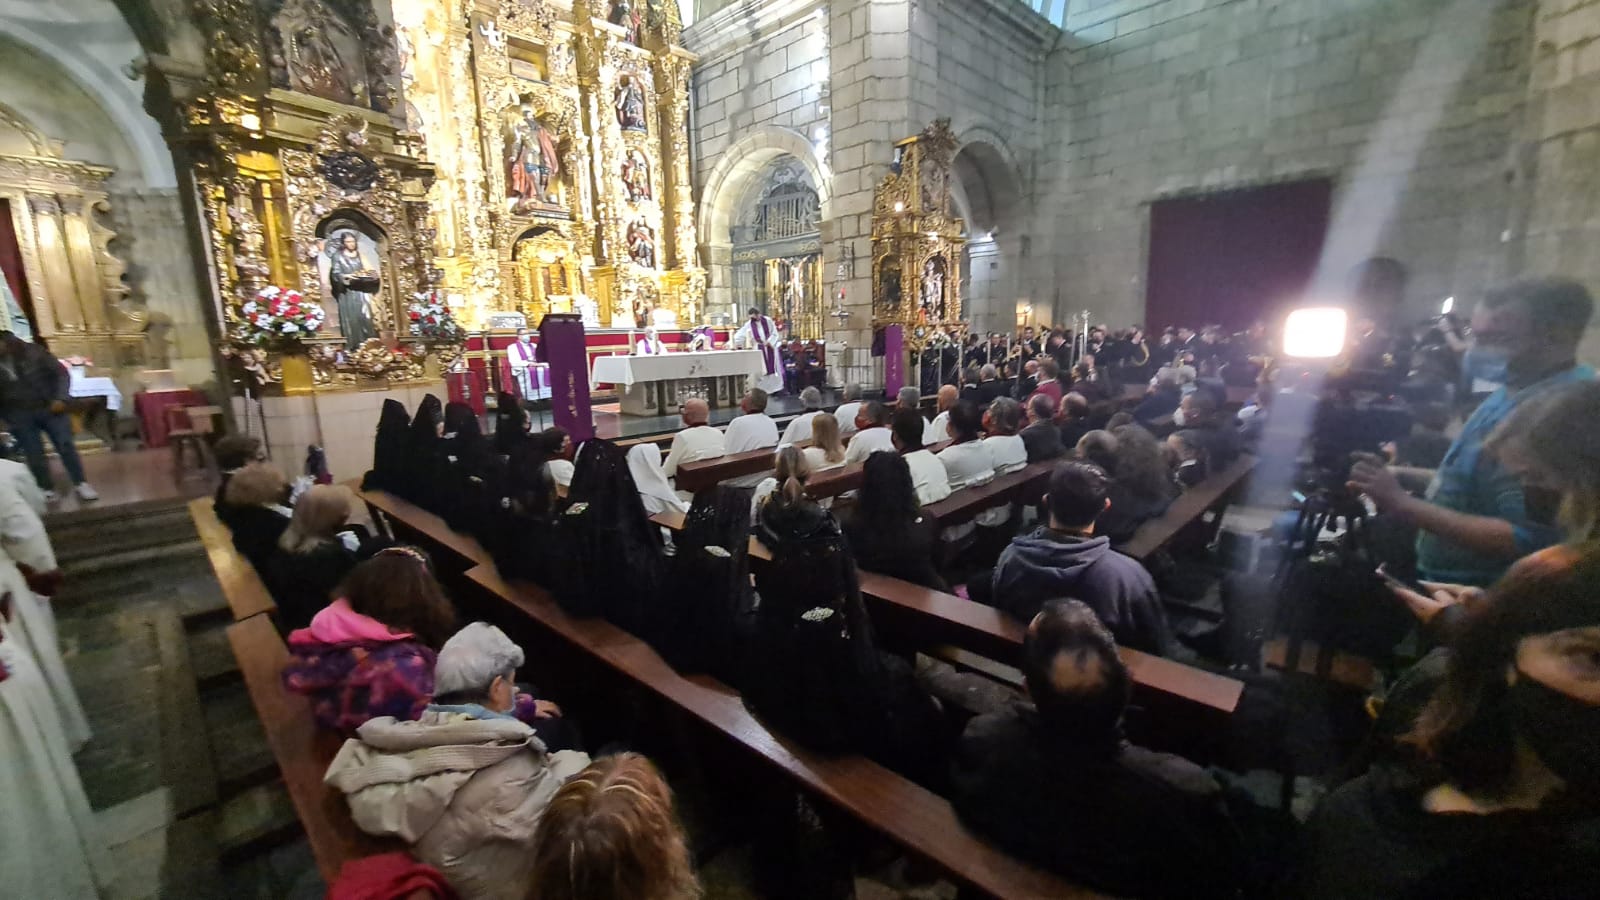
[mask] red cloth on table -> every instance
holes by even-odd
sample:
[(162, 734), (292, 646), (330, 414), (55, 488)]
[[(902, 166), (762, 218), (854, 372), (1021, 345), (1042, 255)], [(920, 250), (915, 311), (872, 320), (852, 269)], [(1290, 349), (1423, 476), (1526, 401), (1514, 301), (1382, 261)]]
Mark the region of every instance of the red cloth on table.
[(416, 861), (405, 853), (395, 852), (345, 862), (335, 882), (329, 886), (326, 896), (327, 900), (403, 900), (418, 891), (427, 891), (440, 900), (457, 900), (457, 895), (437, 870)]
[(205, 394), (192, 388), (174, 391), (138, 392), (134, 394), (134, 407), (140, 423), (141, 437), (147, 449), (167, 446), (167, 424), (165, 410), (171, 406), (189, 407), (209, 405), (209, 401)]

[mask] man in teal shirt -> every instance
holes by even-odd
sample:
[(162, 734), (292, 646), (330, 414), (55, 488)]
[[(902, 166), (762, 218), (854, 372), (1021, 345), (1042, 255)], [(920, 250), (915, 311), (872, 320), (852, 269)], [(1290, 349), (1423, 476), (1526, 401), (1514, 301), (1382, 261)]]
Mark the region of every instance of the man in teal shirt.
[(1488, 436), (1517, 406), (1557, 387), (1596, 377), (1593, 368), (1576, 363), (1576, 349), (1593, 312), (1593, 300), (1582, 284), (1560, 279), (1524, 280), (1490, 292), (1473, 315), (1473, 329), (1479, 356), (1504, 356), (1507, 383), (1484, 401), (1463, 426), (1421, 499), (1407, 492), (1393, 470), (1366, 459), (1353, 467), (1348, 486), (1369, 496), (1383, 513), (1417, 527), (1417, 571), (1425, 580), (1485, 587), (1500, 577), (1516, 559), (1561, 541), (1560, 529), (1531, 506), (1524, 483), (1483, 450)]

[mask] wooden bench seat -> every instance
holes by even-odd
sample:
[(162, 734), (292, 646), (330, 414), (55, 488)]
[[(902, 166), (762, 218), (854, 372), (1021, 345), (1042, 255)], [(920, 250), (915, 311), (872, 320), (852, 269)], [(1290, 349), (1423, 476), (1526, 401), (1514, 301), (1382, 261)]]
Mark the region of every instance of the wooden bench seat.
[(960, 524), (969, 521), (985, 510), (1019, 501), (1031, 502), (1043, 493), (1043, 487), (1060, 460), (1045, 460), (1029, 464), (1017, 471), (997, 476), (986, 483), (955, 491), (943, 500), (930, 504), (923, 508), (923, 512), (933, 518), (941, 528)]
[(453, 531), (441, 517), (387, 491), (375, 490), (360, 490), (351, 486), (368, 507), (375, 522), (380, 522), (396, 539), (414, 539), (436, 557), (436, 562), (442, 569), (459, 572), (491, 561), (488, 553), (476, 539)]
[(1144, 522), (1129, 540), (1115, 549), (1142, 561), (1169, 544), (1182, 531), (1202, 520), (1207, 512), (1216, 512), (1219, 521), (1222, 511), (1240, 491), (1246, 479), (1256, 464), (1256, 456), (1242, 453), (1230, 466), (1209, 476), (1198, 484), (1187, 489), (1174, 500), (1163, 515)]
[(263, 613), (275, 613), (277, 608), (275, 600), (251, 565), (234, 547), (231, 531), (216, 517), (211, 496), (189, 501), (188, 508), (216, 578), (221, 587), (235, 621), (242, 621)]
[(761, 472), (770, 471), (774, 468), (777, 450), (775, 446), (679, 464), (675, 477), (675, 486), (678, 490), (695, 493), (729, 479)]
[(540, 588), (525, 584), (507, 585), (490, 566), (469, 570), (467, 580), (551, 631), (569, 639), (609, 668), (749, 751), (794, 782), (906, 850), (937, 867), (950, 879), (998, 898), (1085, 898), (1099, 896), (1006, 854), (967, 832), (946, 800), (863, 757), (819, 755), (771, 732), (746, 709), (737, 692), (709, 676), (682, 677), (644, 642), (603, 620), (575, 620), (559, 608)]

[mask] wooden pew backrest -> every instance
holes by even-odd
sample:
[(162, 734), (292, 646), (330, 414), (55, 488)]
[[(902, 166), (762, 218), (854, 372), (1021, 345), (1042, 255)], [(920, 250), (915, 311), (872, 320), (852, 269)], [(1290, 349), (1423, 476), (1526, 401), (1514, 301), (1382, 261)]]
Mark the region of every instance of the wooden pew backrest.
[(251, 564), (235, 549), (230, 530), (216, 517), (211, 496), (189, 501), (188, 508), (216, 578), (224, 593), (235, 621), (241, 621), (262, 613), (274, 613), (277, 607), (274, 599)]

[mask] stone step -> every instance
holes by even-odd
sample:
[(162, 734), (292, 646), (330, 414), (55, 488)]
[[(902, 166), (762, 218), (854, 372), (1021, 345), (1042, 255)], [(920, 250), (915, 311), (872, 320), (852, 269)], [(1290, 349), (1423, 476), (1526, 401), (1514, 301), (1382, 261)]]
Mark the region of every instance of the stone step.
[[(148, 515), (96, 522), (88, 525), (65, 528), (46, 527), (59, 562), (65, 568), (81, 562), (101, 568), (114, 564), (119, 555), (150, 549), (160, 550), (185, 545), (199, 549), (198, 535), (186, 510), (155, 512)], [(136, 558), (128, 561), (134, 563), (141, 561)]]
[(226, 867), (292, 841), (304, 833), (287, 790), (279, 780), (253, 786), (226, 799), (215, 809), (216, 839), (222, 864)]
[(208, 687), (202, 698), (203, 719), (215, 766), (215, 775), (222, 796), (243, 792), (277, 776), (276, 762), (245, 686), (241, 681)]
[(53, 602), (58, 610), (112, 596), (147, 595), (169, 604), (186, 623), (210, 615), (226, 615), (226, 602), (202, 551), (197, 547), (191, 550), (176, 548), (169, 552), (141, 561), (137, 565), (109, 567), (74, 567), (67, 570), (62, 590)]
[(227, 640), (226, 629), (232, 617), (222, 616), (187, 621), (189, 652), (203, 704), (210, 688), (223, 686), (239, 679), (239, 670), (236, 660)]

